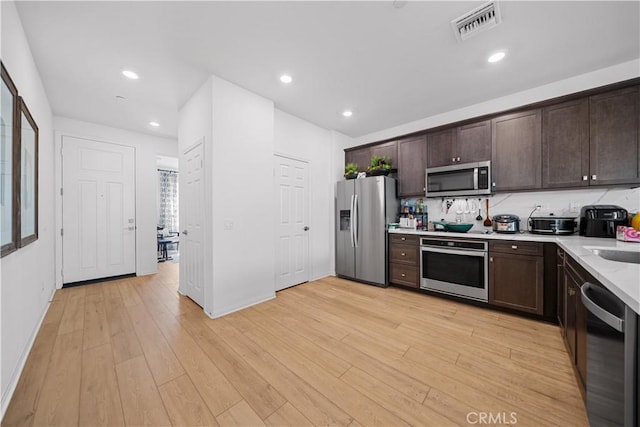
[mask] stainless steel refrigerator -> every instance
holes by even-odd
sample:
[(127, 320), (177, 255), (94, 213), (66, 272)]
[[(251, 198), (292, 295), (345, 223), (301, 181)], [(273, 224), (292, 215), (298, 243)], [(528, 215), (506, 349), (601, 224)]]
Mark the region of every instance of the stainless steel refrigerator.
[(387, 286), (387, 224), (395, 222), (399, 207), (399, 203), (396, 193), (396, 180), (385, 176), (379, 176), (337, 182), (336, 199), (336, 275), (380, 286)]

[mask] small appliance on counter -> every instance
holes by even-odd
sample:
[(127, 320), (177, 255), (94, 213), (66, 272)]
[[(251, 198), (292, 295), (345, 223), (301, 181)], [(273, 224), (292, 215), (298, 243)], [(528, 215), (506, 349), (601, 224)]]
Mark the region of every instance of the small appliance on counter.
[(616, 231), (618, 226), (628, 226), (628, 212), (623, 207), (612, 205), (589, 205), (582, 207), (580, 216), (579, 235), (587, 237), (616, 238)]
[(558, 217), (551, 215), (547, 216), (529, 217), (529, 232), (536, 234), (567, 235), (574, 234), (577, 229), (577, 222), (575, 217)]
[(500, 233), (516, 233), (520, 231), (520, 220), (518, 216), (513, 214), (501, 214), (493, 216), (492, 221), (493, 231)]

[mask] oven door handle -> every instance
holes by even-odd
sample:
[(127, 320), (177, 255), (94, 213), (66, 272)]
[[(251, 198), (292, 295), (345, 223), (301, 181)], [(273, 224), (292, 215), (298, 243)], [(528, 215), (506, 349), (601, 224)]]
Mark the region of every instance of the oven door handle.
[(483, 251), (465, 250), (461, 250), (445, 248), (437, 247), (428, 247), (422, 246), (420, 251), (426, 252), (443, 253), (447, 254), (469, 256), (482, 257), (486, 257), (487, 252)]

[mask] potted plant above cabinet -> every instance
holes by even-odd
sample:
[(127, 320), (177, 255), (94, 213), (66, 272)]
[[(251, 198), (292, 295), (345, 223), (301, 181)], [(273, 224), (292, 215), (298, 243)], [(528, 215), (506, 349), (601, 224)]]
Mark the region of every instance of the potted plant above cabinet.
[(353, 179), (357, 178), (358, 174), (358, 165), (355, 163), (347, 163), (345, 166), (345, 170), (344, 175), (345, 179)]
[(387, 156), (381, 156), (373, 155), (371, 159), (371, 164), (367, 171), (367, 175), (370, 176), (388, 175), (391, 170), (392, 161), (391, 157)]

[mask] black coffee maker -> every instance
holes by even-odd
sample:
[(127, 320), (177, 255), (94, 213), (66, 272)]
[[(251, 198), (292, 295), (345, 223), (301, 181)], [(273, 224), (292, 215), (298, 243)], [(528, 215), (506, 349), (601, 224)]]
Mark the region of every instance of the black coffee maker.
[(579, 235), (587, 237), (616, 238), (616, 230), (618, 226), (628, 226), (628, 212), (624, 208), (613, 205), (589, 205), (582, 207), (580, 216)]

